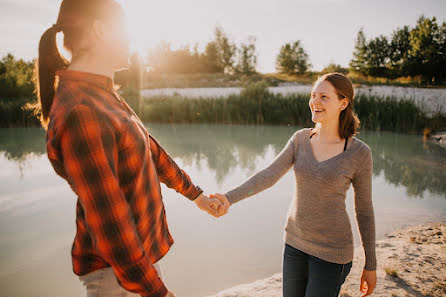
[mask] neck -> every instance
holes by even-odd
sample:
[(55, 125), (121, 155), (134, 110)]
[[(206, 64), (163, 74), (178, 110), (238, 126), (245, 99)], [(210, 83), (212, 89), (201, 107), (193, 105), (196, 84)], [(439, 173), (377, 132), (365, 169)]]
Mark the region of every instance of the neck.
[[(105, 65), (105, 63), (99, 63), (100, 59), (84, 56), (82, 56), (77, 58), (71, 62), (67, 69), (70, 70), (80, 71), (87, 72), (95, 74), (97, 74), (109, 77), (112, 79), (114, 78), (114, 70), (109, 66), (111, 65)], [(94, 61), (96, 62), (91, 62)]]
[(335, 143), (341, 141), (342, 139), (340, 138), (338, 130), (339, 130), (339, 123), (337, 122), (335, 123), (329, 123), (331, 124), (323, 123), (319, 123), (319, 128), (317, 134), (318, 139), (328, 143)]

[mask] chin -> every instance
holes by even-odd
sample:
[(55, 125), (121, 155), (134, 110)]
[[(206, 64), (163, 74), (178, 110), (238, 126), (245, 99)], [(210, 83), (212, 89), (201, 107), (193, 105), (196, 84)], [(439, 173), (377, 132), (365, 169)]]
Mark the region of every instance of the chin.
[(321, 122), (322, 119), (320, 117), (316, 116), (312, 116), (312, 121), (315, 123)]
[(115, 69), (115, 71), (120, 71), (129, 69), (130, 65), (129, 61), (127, 60), (128, 61), (123, 61), (123, 62), (118, 64), (114, 67)]
[(127, 70), (129, 69), (129, 65), (120, 65), (122, 66), (117, 66), (115, 69), (115, 71), (120, 71)]

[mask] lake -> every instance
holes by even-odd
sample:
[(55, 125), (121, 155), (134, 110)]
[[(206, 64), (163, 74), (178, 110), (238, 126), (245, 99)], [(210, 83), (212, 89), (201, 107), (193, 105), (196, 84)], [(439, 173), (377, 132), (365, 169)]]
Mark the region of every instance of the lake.
[[(28, 296), (39, 297), (65, 296), (72, 297), (85, 296), (84, 288), (72, 271), (70, 251), (75, 232), (75, 209), (76, 197), (65, 181), (56, 175), (46, 156), (44, 129), (38, 128), (9, 128), (0, 130), (0, 276), (1, 296), (16, 297)], [(162, 189), (169, 228), (175, 241), (169, 253), (160, 261), (167, 286), (179, 297), (194, 297), (207, 296), (236, 285), (267, 277), (281, 271), (283, 246), (282, 237), (287, 212), (294, 190), (294, 174), (290, 171), (270, 189), (236, 204), (230, 208), (227, 216), (217, 219), (201, 211), (189, 200), (163, 185)], [(435, 144), (423, 141), (421, 136), (379, 132), (363, 131), (357, 136), (372, 148), (373, 160), (373, 195), (378, 239), (399, 226), (446, 219), (446, 151)], [(269, 126), (146, 124), (148, 131), (153, 134), (176, 161), (206, 193), (222, 192), (240, 183), (256, 171), (268, 165), (281, 150), (291, 135), (301, 127)], [(347, 208), (351, 219), (356, 247), (360, 244), (353, 208), (353, 188), (347, 192)]]

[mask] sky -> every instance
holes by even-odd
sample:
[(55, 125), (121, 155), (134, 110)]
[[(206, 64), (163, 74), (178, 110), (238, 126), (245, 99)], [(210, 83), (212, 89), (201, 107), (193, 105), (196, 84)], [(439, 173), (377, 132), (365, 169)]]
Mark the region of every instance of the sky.
[[(396, 0), (392, 1), (374, 0), (293, 0), (161, 0), (118, 0), (125, 6), (133, 47), (145, 56), (147, 51), (163, 41), (171, 42), (173, 48), (198, 43), (200, 52), (212, 37), (216, 26), (219, 25), (236, 44), (246, 41), (249, 36), (256, 37), (258, 63), (257, 70), (264, 73), (275, 72), (275, 60), (281, 46), (288, 42), (300, 40), (309, 57), (313, 70), (321, 70), (325, 66), (333, 62), (346, 67), (351, 59), (357, 33), (362, 26), (367, 38), (372, 38), (382, 34), (388, 36), (397, 28), (405, 25), (414, 26), (419, 16), (436, 17), (438, 23), (446, 22), (446, 0)], [(37, 57), (38, 41), (45, 30), (56, 22), (61, 0), (0, 0), (0, 56), (9, 52), (20, 58), (30, 60)]]

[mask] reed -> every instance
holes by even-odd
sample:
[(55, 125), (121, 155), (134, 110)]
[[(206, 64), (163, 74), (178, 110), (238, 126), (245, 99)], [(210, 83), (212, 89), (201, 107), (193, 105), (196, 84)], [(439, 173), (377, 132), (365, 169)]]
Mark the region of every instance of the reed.
[[(267, 124), (308, 126), (313, 125), (308, 104), (309, 95), (301, 94), (293, 94), (287, 95), (273, 94), (268, 91), (265, 83), (259, 82), (250, 85), (242, 91), (240, 95), (232, 95), (225, 98), (184, 98), (178, 95), (172, 96), (162, 96), (145, 98), (143, 108), (140, 116), (143, 121), (163, 123), (214, 123), (237, 124)], [(430, 117), (411, 100), (401, 100), (395, 97), (383, 97), (371, 95), (359, 95), (355, 100), (355, 109), (361, 121), (361, 128), (372, 130), (384, 130), (405, 133), (422, 133), (424, 129), (439, 130), (446, 128), (446, 117), (439, 113)]]
[[(264, 81), (250, 82), (239, 95), (232, 95), (222, 98), (184, 98), (179, 95), (144, 98), (141, 111), (139, 110), (137, 93), (123, 90), (123, 96), (132, 108), (139, 113), (140, 118), (145, 122), (168, 123), (212, 123), (235, 124), (264, 124), (312, 126), (311, 115), (308, 104), (309, 94), (290, 94), (286, 95), (274, 94), (268, 91), (268, 83)], [(395, 97), (383, 97), (372, 95), (359, 94), (355, 100), (355, 109), (361, 121), (361, 129), (393, 131), (403, 133), (422, 133), (427, 129), (433, 131), (446, 130), (446, 116), (439, 112), (434, 115), (429, 116), (412, 100), (402, 100)], [(31, 111), (23, 108), (27, 100), (23, 99), (15, 99), (13, 100), (0, 100), (0, 127), (29, 126), (39, 125), (37, 118), (33, 117)]]

